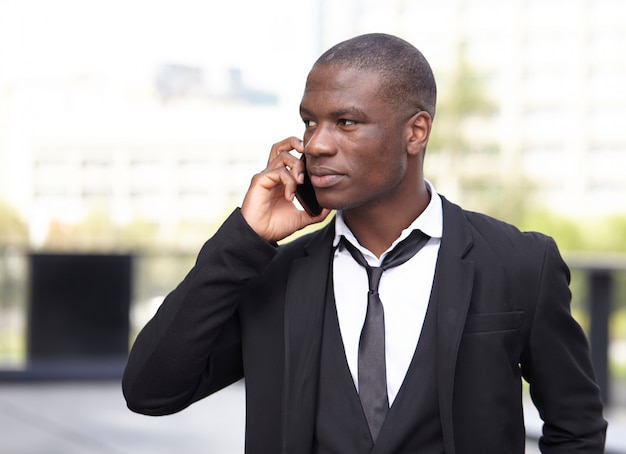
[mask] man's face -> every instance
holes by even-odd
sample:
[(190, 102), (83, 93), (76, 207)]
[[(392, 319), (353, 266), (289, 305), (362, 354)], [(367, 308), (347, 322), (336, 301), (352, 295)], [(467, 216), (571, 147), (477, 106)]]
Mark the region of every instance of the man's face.
[(406, 144), (410, 135), (409, 119), (398, 106), (395, 110), (381, 94), (381, 77), (374, 72), (336, 66), (323, 65), (314, 67), (309, 74), (301, 104), (301, 115), (305, 125), (304, 140), (304, 152), (307, 158), (307, 166), (318, 200), (323, 207), (334, 209), (346, 209), (370, 205), (401, 203), (407, 184), (407, 161)]

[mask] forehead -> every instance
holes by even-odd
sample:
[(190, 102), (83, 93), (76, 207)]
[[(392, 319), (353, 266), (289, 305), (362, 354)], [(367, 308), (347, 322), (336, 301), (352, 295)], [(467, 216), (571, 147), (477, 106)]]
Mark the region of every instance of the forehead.
[(334, 65), (319, 65), (312, 68), (307, 79), (301, 104), (301, 108), (308, 110), (357, 108), (364, 111), (368, 107), (379, 109), (383, 108), (386, 104), (382, 95), (381, 80), (381, 75), (374, 71)]

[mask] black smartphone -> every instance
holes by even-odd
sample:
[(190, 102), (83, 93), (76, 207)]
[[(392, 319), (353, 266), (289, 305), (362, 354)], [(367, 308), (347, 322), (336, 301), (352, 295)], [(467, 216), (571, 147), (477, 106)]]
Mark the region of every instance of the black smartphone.
[(304, 180), (303, 184), (298, 185), (296, 189), (296, 197), (299, 202), (307, 213), (312, 216), (316, 216), (320, 214), (322, 210), (322, 208), (317, 201), (314, 190), (307, 171), (306, 170), (306, 161), (305, 156), (303, 153), (300, 159), (305, 164)]

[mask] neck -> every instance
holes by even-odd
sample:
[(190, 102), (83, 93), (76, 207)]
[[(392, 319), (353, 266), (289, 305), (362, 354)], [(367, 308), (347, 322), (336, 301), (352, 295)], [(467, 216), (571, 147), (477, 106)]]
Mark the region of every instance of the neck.
[(344, 220), (361, 245), (369, 250), (379, 258), (400, 235), (426, 208), (430, 201), (430, 195), (424, 182), (413, 198), (394, 204), (371, 204), (348, 209), (343, 212)]

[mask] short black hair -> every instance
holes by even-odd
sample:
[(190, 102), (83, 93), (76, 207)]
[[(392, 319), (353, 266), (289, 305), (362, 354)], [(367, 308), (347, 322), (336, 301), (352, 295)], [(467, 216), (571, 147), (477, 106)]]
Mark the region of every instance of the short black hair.
[(358, 36), (342, 42), (334, 46), (321, 55), (314, 66), (333, 65), (346, 67), (375, 72), (380, 75), (383, 85), (385, 98), (395, 106), (402, 107), (412, 113), (422, 110), (427, 111), (434, 119), (436, 103), (436, 84), (432, 70), (427, 60), (415, 46), (396, 36), (380, 33), (372, 33)]

